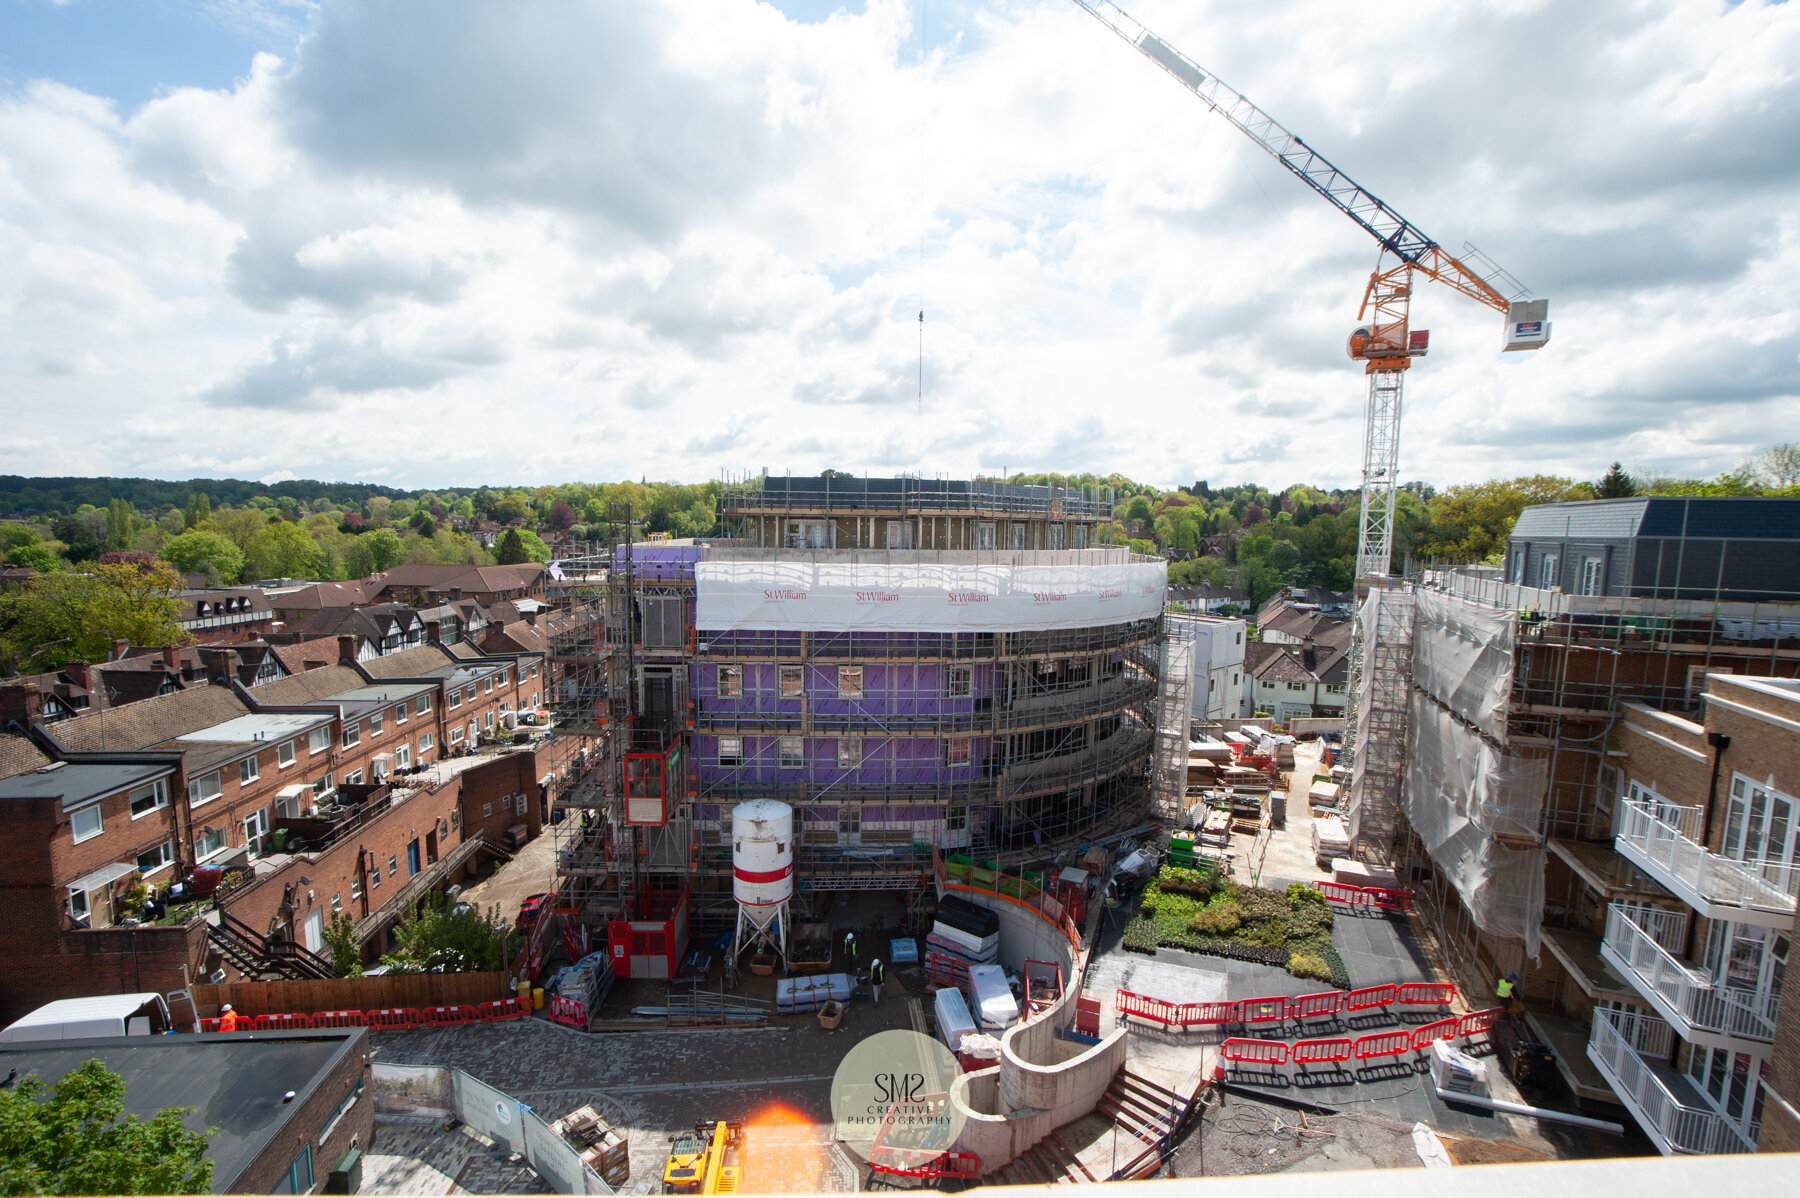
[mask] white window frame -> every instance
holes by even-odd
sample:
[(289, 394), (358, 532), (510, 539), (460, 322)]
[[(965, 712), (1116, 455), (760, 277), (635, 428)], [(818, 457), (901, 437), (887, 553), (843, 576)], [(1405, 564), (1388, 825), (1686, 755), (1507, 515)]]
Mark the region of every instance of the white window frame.
[(395, 754), (396, 768), (402, 770), (410, 768), (412, 749), (409, 744), (402, 743), (396, 749)]
[(1540, 560), (1539, 579), (1539, 589), (1552, 590), (1559, 584), (1560, 554), (1544, 554)]
[(494, 688), (494, 677), (490, 675), (484, 678), (483, 694), (491, 694)]
[(837, 769), (854, 769), (859, 767), (862, 761), (861, 750), (861, 737), (839, 737), (836, 742)]
[(944, 740), (944, 761), (947, 766), (968, 766), (971, 762), (971, 742), (969, 738), (963, 737), (958, 737)]
[(972, 666), (948, 666), (946, 672), (946, 696), (952, 698), (972, 698)]
[(463, 701), (460, 688), (449, 691), (448, 710), (454, 710), (460, 707)]
[(269, 813), (267, 808), (258, 808), (244, 815), (242, 821), (247, 845), (249, 845), (253, 856), (261, 856), (265, 849), (270, 826)]
[(383, 731), (383, 712), (377, 711), (370, 715), (370, 728), (369, 730), (371, 738), (378, 735)]
[(287, 768), (295, 763), (296, 755), (296, 743), (293, 739), (278, 744), (276, 753), (278, 770)]
[(240, 786), (248, 785), (260, 779), (259, 758), (255, 754), (239, 760), (238, 765), (238, 778)]
[(886, 549), (891, 550), (911, 550), (914, 546), (914, 531), (912, 522), (907, 520), (889, 519), (886, 525)]
[[(159, 778), (150, 783), (135, 787), (127, 792), (128, 811), (132, 820), (142, 818), (169, 806), (167, 778)], [(141, 792), (149, 792), (150, 804), (140, 809), (138, 805)]]
[(329, 749), (331, 741), (328, 725), (322, 725), (316, 728), (309, 730), (308, 737), (309, 755), (315, 755)]
[[(228, 839), (223, 829), (214, 829), (196, 834), (195, 840), (196, 862), (203, 862), (226, 851), (229, 847)], [(213, 847), (207, 848), (208, 843)]]
[[(209, 773), (190, 780), (188, 786), (188, 797), (191, 808), (196, 808), (220, 798), (223, 794), (220, 770), (214, 770)], [(211, 781), (211, 794), (206, 793), (206, 784)]]
[(778, 665), (778, 694), (781, 699), (804, 699), (806, 694), (805, 677), (805, 666), (796, 664)]
[[(147, 877), (171, 866), (176, 859), (175, 840), (169, 839), (151, 849), (137, 854), (137, 864), (141, 875)], [(157, 861), (147, 866), (144, 859), (153, 853), (157, 855)]]
[(975, 550), (996, 550), (997, 543), (995, 523), (990, 521), (975, 522)]
[(806, 738), (802, 736), (781, 736), (777, 738), (778, 766), (782, 769), (802, 769), (807, 765)]
[[(104, 834), (104, 819), (100, 803), (96, 802), (88, 806), (71, 812), (70, 817), (73, 843), (80, 844)], [(90, 830), (83, 832), (77, 822), (91, 815), (93, 822)]]
[(342, 785), (359, 785), (363, 784), (364, 776), (362, 768), (344, 775), (342, 781)]
[(448, 741), (452, 744), (459, 744), (463, 742), (464, 738), (464, 732), (461, 725), (450, 727)]
[(431, 696), (428, 692), (420, 695), (416, 698), (414, 713), (420, 715), (428, 714), (431, 710)]
[(421, 755), (432, 751), (435, 745), (435, 739), (433, 733), (429, 732), (425, 732), (420, 735), (418, 742), (418, 750)]
[(409, 719), (409, 711), (407, 702), (401, 702), (394, 707), (395, 721), (397, 725), (405, 725)]
[(718, 737), (718, 766), (725, 768), (740, 766), (744, 763), (744, 739), (741, 735), (723, 736)]
[(1604, 594), (1605, 582), (1605, 562), (1603, 557), (1588, 557), (1583, 560), (1583, 568), (1580, 592), (1583, 596), (1599, 596)]
[(1060, 550), (1064, 548), (1065, 532), (1065, 525), (1053, 523), (1048, 526), (1048, 543), (1047, 548), (1051, 550)]
[(357, 746), (361, 740), (361, 720), (346, 723), (342, 729), (340, 740), (340, 748), (347, 749)]

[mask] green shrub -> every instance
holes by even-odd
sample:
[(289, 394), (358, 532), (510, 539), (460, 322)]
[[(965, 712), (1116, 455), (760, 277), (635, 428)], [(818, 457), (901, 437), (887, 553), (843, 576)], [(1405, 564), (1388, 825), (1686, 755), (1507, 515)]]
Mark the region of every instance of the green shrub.
[(1317, 979), (1327, 981), (1333, 981), (1333, 970), (1323, 957), (1304, 952), (1293, 952), (1290, 956), (1287, 965), (1288, 972), (1296, 977)]
[(1154, 884), (1163, 892), (1190, 894), (1203, 899), (1209, 897), (1219, 888), (1219, 877), (1213, 869), (1193, 869), (1165, 866), (1159, 872)]
[(1285, 920), (1290, 914), (1291, 908), (1283, 896), (1278, 892), (1234, 885), (1232, 889), (1234, 899), (1242, 907), (1244, 922), (1251, 923)]
[(1203, 935), (1225, 936), (1238, 930), (1243, 921), (1243, 910), (1236, 904), (1227, 903), (1206, 908), (1191, 918), (1187, 925), (1190, 930)]
[(1288, 903), (1296, 907), (1305, 905), (1328, 906), (1325, 896), (1318, 890), (1302, 882), (1293, 882), (1286, 887), (1284, 895)]

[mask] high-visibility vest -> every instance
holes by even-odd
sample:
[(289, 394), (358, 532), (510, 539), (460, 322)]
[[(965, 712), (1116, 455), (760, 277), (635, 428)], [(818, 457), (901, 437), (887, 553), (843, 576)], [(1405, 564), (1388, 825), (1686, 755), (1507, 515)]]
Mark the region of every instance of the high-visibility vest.
[(1509, 979), (1502, 977), (1498, 982), (1496, 988), (1496, 996), (1502, 999), (1510, 999), (1513, 993), (1514, 983)]
[(878, 985), (882, 983), (884, 979), (885, 967), (880, 961), (876, 961), (871, 968), (870, 976), (873, 983)]

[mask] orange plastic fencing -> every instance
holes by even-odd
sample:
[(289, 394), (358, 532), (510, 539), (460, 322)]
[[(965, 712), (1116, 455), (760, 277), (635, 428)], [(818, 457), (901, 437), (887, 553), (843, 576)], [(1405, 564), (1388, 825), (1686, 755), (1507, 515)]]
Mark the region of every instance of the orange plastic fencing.
[(1326, 1017), (1334, 1017), (1344, 1010), (1346, 996), (1343, 992), (1334, 990), (1295, 997), (1288, 1000), (1289, 1017), (1299, 1022)]
[(1297, 1042), (1292, 1046), (1291, 1057), (1292, 1062), (1302, 1066), (1313, 1063), (1341, 1062), (1352, 1059), (1356, 1043), (1348, 1038), (1331, 1038)]
[(1181, 1025), (1184, 1031), (1197, 1026), (1222, 1026), (1237, 1022), (1238, 1003), (1231, 1001), (1218, 1001), (1181, 1004)]
[(311, 1017), (305, 1014), (279, 1013), (256, 1016), (248, 1025), (250, 1030), (260, 1031), (309, 1029), (313, 1026)]
[(367, 1018), (364, 1012), (359, 1010), (342, 1010), (315, 1013), (311, 1018), (313, 1028), (347, 1027), (367, 1026)]
[(555, 996), (549, 1001), (546, 1013), (549, 1019), (558, 1023), (585, 1029), (588, 1023), (588, 1016), (586, 1003), (580, 999), (562, 996)]
[(1117, 993), (1116, 1004), (1121, 1019), (1132, 1016), (1167, 1027), (1177, 1027), (1185, 1031), (1197, 1026), (1210, 1026), (1240, 1023), (1243, 1000), (1194, 1003), (1172, 1003), (1120, 989)]
[(469, 1005), (458, 1005), (456, 1006), (437, 1006), (419, 1009), (420, 1023), (427, 1026), (441, 1026), (465, 1024), (476, 1022), (478, 1018), (476, 1007)]
[(1430, 983), (1417, 982), (1400, 984), (1398, 988), (1398, 1002), (1404, 1005), (1427, 1005), (1448, 1006), (1456, 997), (1456, 987), (1449, 983)]
[(478, 1018), (484, 1021), (495, 1021), (527, 1017), (530, 1013), (521, 1000), (514, 998), (481, 1003), (477, 1008)]
[(1465, 1038), (1477, 1034), (1487, 1033), (1506, 1012), (1506, 1008), (1498, 1007), (1465, 1014), (1459, 1020), (1458, 1034)]
[(1181, 1024), (1180, 1008), (1186, 1004), (1175, 1004), (1121, 989), (1117, 993), (1117, 1008), (1121, 1019), (1130, 1016), (1159, 1024), (1165, 1027)]
[(219, 1020), (216, 1018), (201, 1018), (199, 1021), (198, 1031), (202, 1033), (215, 1033), (219, 1031)]
[(1428, 1049), (1433, 1041), (1443, 1039), (1453, 1042), (1458, 1037), (1461, 1019), (1453, 1016), (1423, 1025), (1413, 1030), (1411, 1046), (1414, 1051)]
[(1220, 1045), (1219, 1056), (1221, 1060), (1236, 1062), (1277, 1065), (1288, 1064), (1290, 1057), (1290, 1048), (1285, 1042), (1251, 1038), (1229, 1038)]
[(1358, 1060), (1367, 1060), (1405, 1055), (1413, 1050), (1412, 1033), (1406, 1030), (1376, 1033), (1358, 1038), (1353, 1042), (1353, 1055)]
[(1346, 1010), (1355, 1011), (1388, 1006), (1398, 1001), (1400, 987), (1391, 983), (1351, 991), (1345, 995), (1344, 1006)]
[(1289, 1010), (1289, 1001), (1286, 996), (1237, 1000), (1236, 1022), (1246, 1027), (1257, 1024), (1286, 1022)]

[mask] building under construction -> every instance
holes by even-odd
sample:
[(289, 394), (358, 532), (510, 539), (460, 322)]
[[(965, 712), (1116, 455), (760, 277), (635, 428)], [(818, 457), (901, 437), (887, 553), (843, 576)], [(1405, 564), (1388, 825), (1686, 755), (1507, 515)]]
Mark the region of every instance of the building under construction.
[(934, 849), (1018, 864), (1141, 822), (1148, 808), (1163, 646), (1164, 562), (1098, 543), (1111, 522), (1111, 494), (980, 481), (760, 477), (726, 486), (719, 510), (726, 536), (702, 543), (648, 542), (634, 535), (628, 512), (615, 513), (613, 543), (561, 568), (568, 601), (553, 626), (550, 654), (558, 673), (560, 856), (566, 894), (591, 928), (615, 920), (668, 924), (678, 900), (698, 926), (725, 928), (732, 919), (731, 809), (751, 799), (777, 799), (792, 806), (798, 891), (881, 890), (919, 894), (930, 887)]

